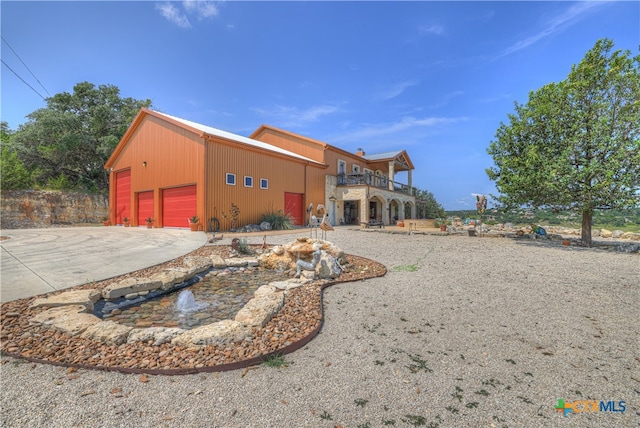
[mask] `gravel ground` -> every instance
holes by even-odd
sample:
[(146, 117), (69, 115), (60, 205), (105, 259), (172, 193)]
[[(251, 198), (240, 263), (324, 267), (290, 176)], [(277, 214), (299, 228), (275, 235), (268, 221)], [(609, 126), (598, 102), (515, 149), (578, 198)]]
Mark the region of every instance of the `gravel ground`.
[[(115, 426), (158, 427), (379, 427), (384, 426), (479, 427), (528, 426), (611, 427), (640, 426), (640, 347), (639, 343), (640, 257), (636, 254), (561, 246), (560, 242), (422, 235), (397, 235), (375, 232), (357, 232), (342, 228), (330, 233), (328, 239), (349, 253), (376, 260), (389, 268), (386, 276), (359, 282), (338, 284), (324, 290), (325, 322), (320, 334), (302, 349), (285, 356), (286, 367), (259, 366), (236, 371), (179, 376), (134, 375), (81, 369), (77, 371), (2, 356), (1, 370), (1, 425), (8, 427), (104, 427)], [(626, 401), (625, 413), (574, 413), (565, 418), (553, 409), (560, 397), (567, 401), (583, 400)], [(289, 242), (292, 235), (268, 237), (271, 244)]]

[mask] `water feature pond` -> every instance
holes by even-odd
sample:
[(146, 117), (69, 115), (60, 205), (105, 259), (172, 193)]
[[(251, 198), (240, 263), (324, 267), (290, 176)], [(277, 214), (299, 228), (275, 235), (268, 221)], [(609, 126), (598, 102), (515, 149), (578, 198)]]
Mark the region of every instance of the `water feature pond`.
[(105, 319), (136, 328), (161, 327), (176, 327), (184, 329), (191, 329), (227, 319), (233, 319), (238, 311), (252, 298), (255, 291), (259, 287), (274, 281), (281, 281), (289, 278), (286, 274), (269, 270), (261, 269), (215, 276), (209, 274), (193, 285), (179, 292), (175, 292), (153, 298), (126, 309), (112, 311)]

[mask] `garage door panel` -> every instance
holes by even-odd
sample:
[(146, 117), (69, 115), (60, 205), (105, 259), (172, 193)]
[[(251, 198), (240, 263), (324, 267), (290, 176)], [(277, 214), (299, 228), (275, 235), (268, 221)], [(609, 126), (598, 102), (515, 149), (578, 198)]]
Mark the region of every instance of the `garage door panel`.
[(144, 225), (147, 218), (151, 217), (152, 219), (154, 216), (154, 195), (153, 191), (147, 191), (138, 193), (138, 211), (137, 209), (138, 217), (137, 225)]
[(164, 189), (162, 198), (163, 208), (163, 226), (168, 227), (189, 227), (189, 219), (197, 214), (197, 200), (196, 185)]
[(124, 217), (130, 218), (131, 192), (131, 170), (116, 172), (116, 186), (115, 204), (116, 224), (122, 224)]
[(294, 193), (289, 193), (285, 192), (285, 213), (291, 216), (295, 225), (303, 225), (304, 223), (303, 219), (302, 194)]

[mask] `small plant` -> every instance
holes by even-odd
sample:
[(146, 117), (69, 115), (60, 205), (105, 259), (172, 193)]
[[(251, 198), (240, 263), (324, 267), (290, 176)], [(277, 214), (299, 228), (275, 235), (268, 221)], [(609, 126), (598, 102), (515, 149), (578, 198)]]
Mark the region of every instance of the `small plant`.
[(320, 416), (321, 419), (328, 420), (332, 420), (332, 418), (330, 414), (328, 412), (324, 411), (323, 412)]
[(195, 224), (199, 223), (200, 220), (198, 216), (196, 215), (194, 215), (194, 216), (190, 218), (190, 223)]
[(273, 354), (269, 356), (268, 356), (264, 362), (263, 363), (265, 366), (270, 367), (280, 368), (287, 367), (288, 363), (287, 363), (285, 358), (284, 355), (278, 354)]
[(355, 403), (357, 407), (364, 407), (368, 402), (368, 400), (362, 399), (357, 399), (353, 401)]
[(246, 238), (243, 238), (239, 240), (238, 245), (238, 252), (244, 254), (251, 254), (252, 252), (250, 248), (249, 244)]
[(129, 218), (127, 217), (123, 217), (123, 221), (124, 223), (128, 223), (129, 222)]
[(230, 231), (234, 232), (238, 227), (238, 221), (240, 213), (240, 210), (238, 206), (233, 203), (231, 203), (229, 214), (222, 212), (222, 216), (227, 220), (230, 220), (231, 224), (231, 226)]
[(293, 229), (293, 223), (292, 219), (290, 215), (285, 213), (281, 210), (276, 211), (272, 208), (265, 213), (261, 216), (259, 222), (268, 222), (271, 226), (271, 230), (289, 230)]
[(423, 416), (407, 414), (405, 417), (407, 419), (400, 419), (404, 422), (410, 425), (417, 426), (425, 426), (426, 424), (426, 420)]
[(151, 217), (149, 217), (145, 219), (146, 223), (149, 224), (153, 223), (153, 218)]

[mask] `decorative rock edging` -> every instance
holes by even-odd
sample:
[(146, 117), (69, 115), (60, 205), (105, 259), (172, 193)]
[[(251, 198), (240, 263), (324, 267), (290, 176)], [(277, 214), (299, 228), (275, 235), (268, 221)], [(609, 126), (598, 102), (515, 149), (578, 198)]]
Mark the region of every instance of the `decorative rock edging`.
[[(163, 374), (167, 375), (230, 370), (245, 367), (259, 363), (273, 354), (286, 354), (300, 348), (310, 341), (319, 331), (323, 323), (322, 290), (335, 283), (355, 281), (385, 275), (387, 268), (372, 261), (354, 256), (349, 256), (351, 269), (339, 280), (310, 283), (303, 287), (293, 288), (297, 285), (292, 284), (286, 292), (291, 298), (284, 299), (284, 308), (270, 322), (258, 321), (252, 330), (254, 345), (249, 347), (246, 340), (229, 344), (216, 343), (205, 347), (170, 345), (181, 329), (165, 329), (159, 332), (137, 329), (136, 345), (124, 343), (117, 345), (125, 335), (120, 324), (113, 336), (103, 336), (101, 331), (112, 329), (117, 324), (107, 321), (89, 322), (84, 331), (73, 340), (61, 332), (29, 328), (20, 336), (15, 334), (23, 330), (18, 327), (6, 328), (3, 324), (2, 337), (2, 354), (37, 362), (71, 367), (104, 370), (114, 370), (129, 373)], [(20, 322), (19, 306), (9, 305), (9, 311), (2, 310), (2, 323)], [(275, 293), (283, 294), (276, 285), (262, 286), (255, 296), (260, 301)], [(302, 301), (305, 308), (307, 322), (298, 320), (291, 313), (300, 313), (299, 306)], [(28, 342), (38, 341), (40, 346), (44, 342), (50, 344), (34, 348), (29, 346), (20, 348), (20, 340)], [(85, 305), (74, 305), (76, 309), (67, 309), (71, 314), (86, 310)], [(168, 364), (160, 365), (163, 360), (167, 360), (172, 355), (176, 356)], [(268, 313), (274, 309), (258, 310), (254, 308), (257, 313)], [(74, 350), (83, 350), (84, 355), (74, 356)], [(292, 324), (287, 330), (287, 324), (294, 320), (303, 324)], [(148, 366), (156, 363), (148, 360), (157, 359), (158, 368)], [(127, 358), (121, 358), (119, 352), (127, 352)], [(195, 364), (192, 360), (203, 361), (207, 364)], [(89, 357), (94, 351), (98, 352), (95, 356)], [(113, 353), (118, 353), (116, 357), (110, 358)], [(126, 336), (131, 338), (131, 330)], [(96, 363), (86, 363), (95, 359)], [(83, 290), (92, 296), (91, 291)], [(35, 312), (40, 308), (32, 307)], [(95, 343), (97, 339), (102, 345)]]

